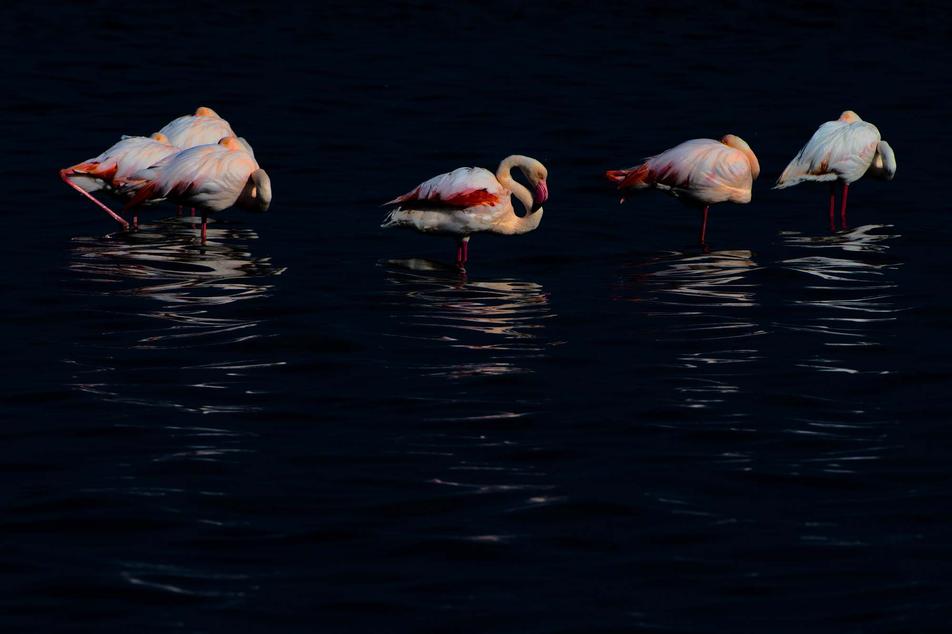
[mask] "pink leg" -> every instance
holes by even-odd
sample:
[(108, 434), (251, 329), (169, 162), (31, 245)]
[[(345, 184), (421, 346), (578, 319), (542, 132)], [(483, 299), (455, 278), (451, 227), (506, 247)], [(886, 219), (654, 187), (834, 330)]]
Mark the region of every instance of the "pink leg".
[(204, 211), (202, 215), (201, 236), (201, 244), (204, 245), (206, 244), (207, 232), (207, 216)]
[(843, 188), (841, 208), (841, 227), (843, 230), (847, 229), (847, 217), (846, 213), (847, 207), (848, 185), (847, 183), (843, 183)]
[(177, 208), (177, 216), (182, 216), (183, 211), (183, 207), (180, 205), (178, 205)]
[(835, 191), (836, 187), (835, 182), (830, 185), (829, 213), (830, 230), (835, 232), (836, 228), (835, 223)]
[(460, 237), (457, 241), (457, 245), (456, 262), (458, 266), (462, 266), (464, 263), (464, 242)]
[(463, 265), (468, 261), (468, 246), (469, 238), (468, 236), (463, 239)]
[(104, 204), (70, 180), (67, 175), (65, 170), (61, 170), (60, 173), (61, 178), (65, 183), (79, 192), (105, 211), (115, 220), (121, 224), (124, 229), (129, 229), (129, 223)]
[(132, 227), (134, 230), (138, 230), (139, 226), (138, 221), (137, 211), (133, 216), (132, 221)]
[(706, 230), (708, 218), (709, 206), (705, 206), (703, 210), (703, 219), (701, 231), (700, 236), (700, 244), (703, 245), (706, 243)]
[(195, 209), (193, 206), (191, 209), (191, 216), (194, 217), (195, 215)]

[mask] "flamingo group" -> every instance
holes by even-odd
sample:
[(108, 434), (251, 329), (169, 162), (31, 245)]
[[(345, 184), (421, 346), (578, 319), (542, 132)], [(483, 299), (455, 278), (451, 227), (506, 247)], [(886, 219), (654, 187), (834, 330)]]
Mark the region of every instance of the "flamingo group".
[[(236, 206), (264, 212), (272, 201), (269, 175), (258, 165), (252, 147), (209, 107), (199, 107), (194, 114), (176, 118), (150, 137), (125, 137), (98, 156), (59, 171), (62, 179), (94, 202), (127, 229), (130, 223), (91, 194), (102, 189), (124, 198), (126, 210), (165, 200), (202, 210), (201, 242), (205, 243), (207, 214)], [(538, 160), (518, 153), (503, 159), (494, 173), (481, 167), (461, 167), (427, 180), (384, 204), (390, 208), (381, 227), (404, 227), (428, 234), (450, 236), (456, 240), (456, 264), (462, 268), (468, 261), (470, 236), (475, 233), (524, 234), (539, 227), (548, 196), (548, 169)], [(706, 245), (709, 205), (721, 202), (750, 203), (753, 185), (761, 170), (759, 160), (747, 142), (732, 133), (718, 139), (691, 139), (650, 157), (632, 168), (605, 171), (605, 176), (622, 191), (621, 202), (637, 190), (659, 189), (702, 211), (700, 243)], [(830, 181), (830, 229), (834, 229), (835, 183), (842, 183), (841, 226), (845, 229), (848, 186), (868, 173), (871, 177), (891, 181), (897, 171), (895, 154), (876, 127), (848, 109), (836, 120), (822, 124), (780, 175), (775, 188), (783, 189), (805, 181)], [(513, 178), (513, 170), (518, 169), (530, 187)], [(513, 196), (523, 208), (519, 214), (513, 204)]]
[[(258, 165), (251, 145), (244, 139), (236, 136), (229, 123), (210, 108), (198, 107), (194, 114), (178, 117), (149, 137), (123, 136), (120, 141), (96, 157), (60, 170), (62, 180), (88, 198), (107, 213), (125, 229), (131, 228), (128, 221), (91, 194), (101, 190), (115, 194), (125, 201), (124, 210), (134, 210), (144, 204), (151, 204), (167, 200), (202, 211), (201, 244), (207, 241), (207, 215), (234, 206), (260, 211), (268, 210), (271, 200), (271, 184), (267, 173)], [(137, 218), (133, 216), (132, 228), (137, 225)]]

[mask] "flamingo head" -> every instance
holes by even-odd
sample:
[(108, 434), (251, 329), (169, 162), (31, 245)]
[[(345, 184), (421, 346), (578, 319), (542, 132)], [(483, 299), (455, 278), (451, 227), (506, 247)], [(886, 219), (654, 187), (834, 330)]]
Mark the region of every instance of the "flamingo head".
[(737, 136), (732, 134), (727, 134), (720, 141), (728, 146), (741, 151), (745, 154), (750, 165), (752, 178), (754, 181), (759, 177), (760, 171), (759, 161), (748, 144), (744, 140)]
[(217, 117), (219, 116), (213, 109), (203, 106), (201, 106), (196, 109), (194, 116), (200, 116)]
[(543, 204), (547, 201), (548, 197), (547, 177), (548, 173), (546, 168), (540, 161), (527, 157), (523, 157), (523, 159), (519, 164), (520, 169), (523, 173), (531, 185), (533, 203), (530, 211), (535, 212), (542, 208)]
[(845, 110), (840, 116), (838, 120), (842, 122), (849, 123), (853, 123), (862, 121), (858, 114), (851, 110)]
[(169, 140), (167, 136), (160, 132), (156, 132), (151, 135), (150, 138), (161, 143), (165, 144), (169, 144)]
[(263, 212), (268, 210), (272, 199), (272, 195), (270, 178), (264, 170), (259, 168), (250, 175), (245, 187), (242, 198), (246, 201), (246, 206), (254, 210)]

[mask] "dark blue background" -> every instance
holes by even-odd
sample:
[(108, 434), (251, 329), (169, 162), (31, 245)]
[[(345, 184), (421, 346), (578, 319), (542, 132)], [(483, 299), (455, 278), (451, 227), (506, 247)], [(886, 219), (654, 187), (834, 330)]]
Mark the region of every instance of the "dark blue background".
[[(193, 2), (179, 6), (88, 3), (6, 7), (0, 25), (4, 83), (0, 130), (4, 150), (2, 320), (4, 370), (0, 440), (0, 622), (7, 631), (643, 632), (946, 632), (950, 622), (950, 373), (947, 200), (950, 19), (942, 3), (909, 3), (884, 10), (815, 2), (780, 8), (763, 3), (326, 3), (316, 9)], [(214, 219), (207, 249), (196, 245), (190, 221), (166, 207), (147, 212), (139, 234), (117, 234), (107, 217), (56, 180), (56, 169), (99, 154), (122, 134), (147, 134), (201, 104), (213, 107), (251, 142), (273, 181), (274, 203), (265, 216), (230, 210)], [(522, 237), (475, 236), (467, 278), (439, 264), (454, 257), (452, 241), (378, 229), (383, 202), (433, 175), (465, 164), (490, 167), (514, 151), (537, 157), (549, 167), (551, 197), (540, 229)], [(750, 205), (713, 208), (707, 254), (695, 247), (698, 213), (661, 194), (646, 193), (622, 205), (600, 175), (687, 139), (730, 133), (749, 141), (764, 169)], [(770, 191), (773, 180), (818, 125), (849, 108), (877, 125), (898, 154), (899, 171), (892, 184), (861, 180), (851, 191), (850, 231), (829, 233), (822, 186)]]

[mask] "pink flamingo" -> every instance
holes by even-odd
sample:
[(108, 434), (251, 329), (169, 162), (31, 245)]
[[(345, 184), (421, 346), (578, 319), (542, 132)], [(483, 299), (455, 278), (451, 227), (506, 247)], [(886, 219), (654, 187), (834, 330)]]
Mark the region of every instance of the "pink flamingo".
[(872, 124), (864, 121), (853, 111), (847, 110), (840, 115), (839, 119), (822, 124), (783, 172), (774, 188), (779, 189), (786, 188), (805, 181), (831, 181), (830, 192), (829, 213), (831, 230), (835, 230), (834, 212), (836, 182), (842, 182), (841, 227), (845, 230), (848, 186), (866, 174), (882, 180), (892, 180), (896, 171), (896, 159), (892, 149), (886, 141), (882, 140), (879, 130)]
[(270, 178), (247, 150), (247, 144), (235, 137), (225, 137), (215, 144), (195, 146), (168, 157), (122, 181), (120, 187), (123, 193), (133, 195), (126, 206), (127, 210), (150, 200), (167, 199), (180, 205), (199, 208), (202, 212), (201, 243), (206, 244), (207, 228), (207, 214), (236, 206), (264, 212), (269, 208), (272, 197)]
[[(465, 167), (428, 179), (409, 192), (390, 201), (384, 205), (395, 205), (382, 224), (383, 228), (408, 227), (424, 233), (455, 236), (457, 241), (457, 265), (461, 267), (468, 261), (468, 243), (471, 234), (481, 232), (509, 235), (526, 233), (538, 228), (543, 214), (542, 206), (548, 198), (547, 169), (538, 160), (522, 155), (511, 155), (500, 162), (495, 174), (483, 168)], [(532, 186), (533, 192), (513, 179), (510, 172), (517, 166)], [(511, 199), (514, 195), (527, 212), (523, 216), (516, 215)]]
[(96, 157), (60, 170), (60, 177), (67, 184), (81, 193), (105, 211), (125, 229), (129, 229), (129, 223), (103, 203), (90, 194), (96, 191), (105, 190), (117, 193), (117, 183), (137, 172), (179, 152), (179, 148), (169, 143), (168, 137), (161, 133), (155, 133), (151, 137), (123, 136), (121, 140)]
[(711, 204), (726, 201), (738, 203), (748, 203), (751, 199), (752, 182), (759, 176), (760, 169), (758, 160), (748, 144), (739, 137), (729, 133), (719, 141), (708, 139), (698, 139), (690, 140), (649, 158), (643, 163), (633, 168), (607, 171), (606, 176), (618, 185), (623, 194), (620, 202), (624, 202), (626, 190), (654, 188), (664, 191), (687, 202), (703, 206), (703, 218), (699, 243), (705, 244), (709, 208)]

